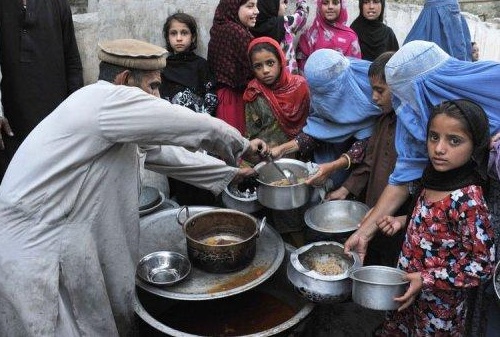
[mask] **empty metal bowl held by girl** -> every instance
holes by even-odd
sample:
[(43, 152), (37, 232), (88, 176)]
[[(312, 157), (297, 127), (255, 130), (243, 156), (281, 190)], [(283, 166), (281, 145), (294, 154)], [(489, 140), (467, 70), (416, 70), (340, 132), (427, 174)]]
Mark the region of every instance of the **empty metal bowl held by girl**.
[(167, 286), (175, 284), (185, 278), (191, 272), (191, 264), (186, 256), (176, 252), (168, 251), (157, 251), (149, 254), (143, 257), (138, 264), (136, 270), (136, 275), (142, 280), (152, 285), (159, 286)]
[(273, 162), (283, 170), (288, 170), (296, 178), (298, 183), (291, 185), (289, 181), (277, 170), (273, 164), (266, 162), (261, 162), (254, 167), (258, 174), (258, 182), (260, 183), (257, 188), (257, 198), (261, 204), (269, 208), (277, 210), (288, 210), (297, 208), (302, 206), (309, 201), (312, 187), (304, 183), (309, 175), (308, 164), (295, 159), (283, 158)]
[(349, 276), (350, 271), (362, 266), (359, 257), (356, 253), (348, 255), (343, 252), (344, 248), (342, 244), (331, 241), (319, 241), (301, 247), (291, 253), (290, 259), (287, 269), (287, 275), (289, 280), (304, 297), (313, 302), (320, 303), (332, 303), (345, 301), (351, 294), (351, 280)]
[(377, 310), (396, 310), (401, 304), (393, 300), (396, 297), (400, 297), (406, 292), (409, 282), (403, 280), (403, 276), (407, 273), (399, 269), (390, 267), (372, 265), (358, 268), (354, 270), (350, 273), (350, 277), (353, 281), (352, 288), (352, 298), (354, 302), (366, 308)]

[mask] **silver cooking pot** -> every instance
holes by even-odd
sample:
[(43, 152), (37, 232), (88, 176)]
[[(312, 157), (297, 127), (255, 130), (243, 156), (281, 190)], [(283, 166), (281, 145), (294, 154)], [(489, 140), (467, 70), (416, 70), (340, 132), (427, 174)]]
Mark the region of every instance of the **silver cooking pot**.
[(273, 161), (282, 169), (290, 170), (298, 180), (298, 184), (278, 186), (272, 184), (284, 179), (283, 175), (270, 163), (262, 162), (253, 167), (258, 174), (257, 180), (260, 184), (257, 188), (257, 199), (263, 205), (269, 208), (277, 210), (288, 210), (298, 208), (304, 205), (309, 201), (312, 188), (303, 182), (309, 175), (307, 164), (302, 161), (286, 158)]
[[(350, 297), (352, 288), (352, 282), (349, 276), (350, 271), (360, 267), (361, 263), (359, 256), (354, 252), (350, 255), (345, 254), (343, 245), (333, 241), (319, 241), (301, 247), (292, 253), (287, 268), (287, 275), (289, 280), (302, 295), (309, 300), (316, 303), (334, 303), (344, 301)], [(343, 272), (337, 274), (324, 274), (319, 272), (314, 269), (314, 262), (319, 261), (329, 265), (333, 256)]]

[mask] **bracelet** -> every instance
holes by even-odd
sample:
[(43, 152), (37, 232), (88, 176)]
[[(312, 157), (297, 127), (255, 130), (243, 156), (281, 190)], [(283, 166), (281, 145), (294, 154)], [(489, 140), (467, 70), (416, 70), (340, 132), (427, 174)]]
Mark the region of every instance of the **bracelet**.
[(345, 157), (347, 159), (348, 163), (347, 168), (346, 166), (345, 170), (349, 170), (351, 166), (351, 160), (349, 156), (350, 155), (348, 155), (345, 153), (344, 152), (341, 156), (341, 157)]

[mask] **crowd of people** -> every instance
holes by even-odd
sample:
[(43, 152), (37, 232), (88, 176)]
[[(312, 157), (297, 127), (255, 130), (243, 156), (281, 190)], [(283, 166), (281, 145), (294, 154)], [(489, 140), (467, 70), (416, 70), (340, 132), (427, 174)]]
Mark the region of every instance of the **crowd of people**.
[[(181, 11), (166, 18), (163, 28), (165, 48), (132, 38), (99, 42), (99, 81), (83, 87), (82, 67), (68, 3), (64, 0), (37, 2), (22, 0), (0, 4), (0, 182), (0, 336), (133, 336), (133, 299), (135, 266), (138, 261), (140, 170), (143, 166), (169, 177), (170, 195), (182, 204), (214, 205), (226, 185), (257, 175), (251, 166), (270, 157), (290, 157), (319, 164), (305, 183), (325, 190), (324, 200), (357, 199), (372, 208), (345, 243), (345, 253), (356, 251), (366, 264), (393, 266), (404, 270), (410, 285), (406, 293), (395, 300), (401, 303), (399, 310), (388, 313), (375, 336), (484, 336), (485, 290), (491, 284), (492, 270), (500, 255), (495, 245), (500, 235), (500, 95), (495, 91), (500, 83), (500, 62), (478, 60), (478, 52), (456, 0), (426, 0), (421, 13), (401, 47), (392, 29), (384, 23), (385, 0), (359, 0), (359, 14), (349, 27), (346, 0), (316, 0), (316, 15), (306, 29), (309, 8), (305, 0), (297, 0), (293, 14), (287, 15), (288, 0), (219, 0), (210, 30), (207, 59), (197, 54), (199, 26), (195, 17)], [(480, 323), (468, 317), (479, 310)], [(282, 213), (271, 219), (271, 225), (277, 226)]]

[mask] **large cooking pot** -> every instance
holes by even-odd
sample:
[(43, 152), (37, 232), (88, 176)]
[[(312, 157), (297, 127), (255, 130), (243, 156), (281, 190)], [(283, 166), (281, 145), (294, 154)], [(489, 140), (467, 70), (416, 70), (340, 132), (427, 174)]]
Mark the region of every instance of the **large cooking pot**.
[[(291, 254), (287, 269), (287, 275), (289, 280), (304, 297), (313, 302), (320, 303), (334, 303), (344, 301), (350, 297), (351, 293), (352, 282), (349, 276), (350, 271), (360, 267), (361, 263), (358, 255), (354, 252), (350, 255), (345, 254), (343, 245), (333, 241), (320, 241), (303, 246), (299, 248)], [(338, 270), (334, 270), (333, 265), (337, 267)]]
[(292, 172), (298, 181), (298, 184), (290, 185), (283, 185), (275, 186), (276, 182), (282, 181), (284, 177), (271, 163), (263, 162), (257, 164), (254, 168), (258, 175), (259, 186), (257, 188), (257, 198), (261, 204), (269, 208), (279, 210), (288, 210), (297, 208), (302, 206), (309, 201), (312, 187), (303, 183), (309, 175), (307, 164), (296, 159), (282, 158), (273, 162), (282, 170), (286, 169)]
[[(224, 273), (238, 271), (243, 269), (249, 265), (255, 255), (256, 249), (256, 240), (265, 224), (265, 218), (258, 224), (257, 219), (249, 215), (239, 211), (228, 209), (217, 209), (200, 212), (190, 217), (188, 207), (184, 206), (177, 212), (177, 221), (182, 225), (186, 237), (188, 256), (193, 265), (207, 272), (216, 273)], [(183, 223), (180, 219), (181, 214), (185, 212), (186, 219)]]

